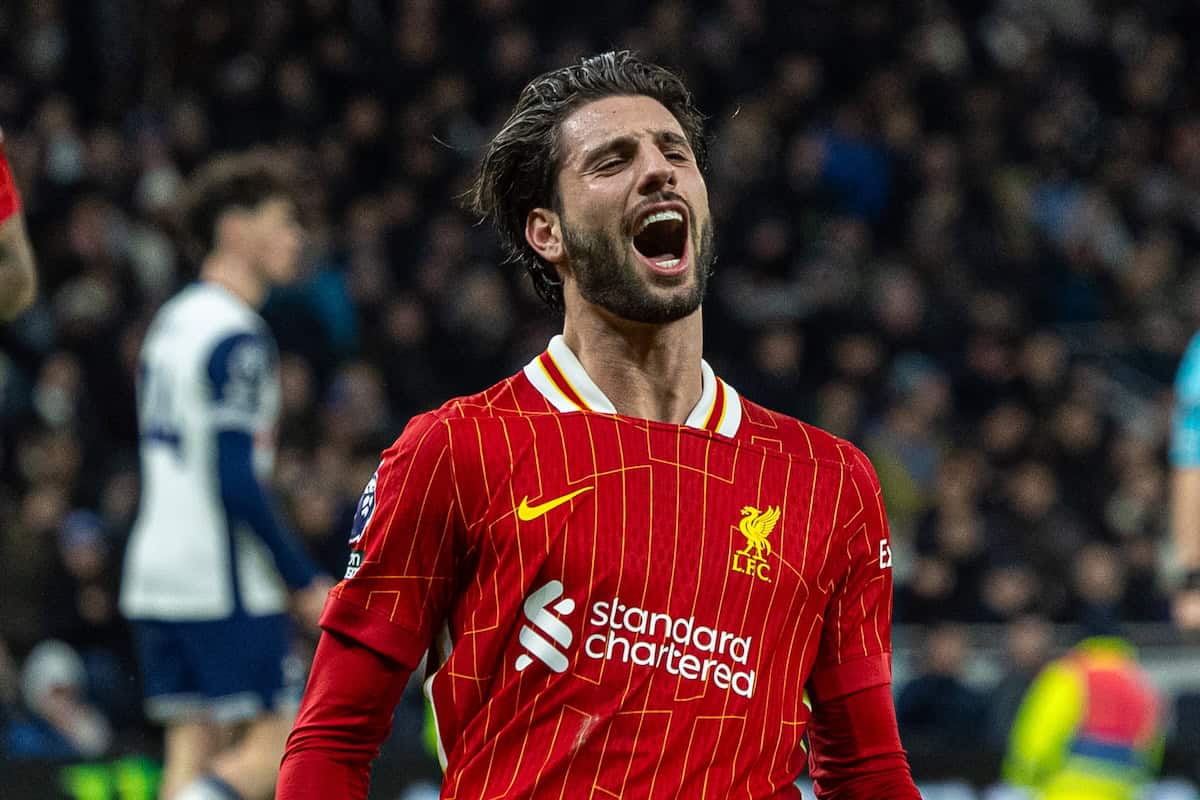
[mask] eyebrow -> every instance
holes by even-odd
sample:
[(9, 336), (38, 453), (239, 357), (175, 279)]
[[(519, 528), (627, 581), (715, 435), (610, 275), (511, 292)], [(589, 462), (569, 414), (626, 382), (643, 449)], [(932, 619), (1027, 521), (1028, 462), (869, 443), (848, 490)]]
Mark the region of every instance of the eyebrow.
[[(605, 156), (618, 151), (635, 148), (637, 144), (637, 138), (631, 135), (620, 135), (601, 143), (583, 154), (580, 163), (582, 169), (586, 169)], [(690, 144), (685, 136), (668, 129), (663, 129), (652, 132), (655, 144), (660, 146), (667, 145), (683, 146), (691, 152)]]

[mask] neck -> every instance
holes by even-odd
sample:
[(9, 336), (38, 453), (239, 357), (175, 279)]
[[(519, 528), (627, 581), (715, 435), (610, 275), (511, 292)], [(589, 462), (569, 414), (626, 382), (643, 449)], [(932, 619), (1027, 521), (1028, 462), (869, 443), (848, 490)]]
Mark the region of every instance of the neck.
[(253, 308), (259, 308), (265, 300), (268, 288), (265, 282), (258, 276), (250, 263), (243, 258), (223, 252), (214, 251), (205, 258), (200, 271), (201, 280), (220, 285), (241, 299)]
[(699, 309), (685, 318), (662, 325), (635, 323), (617, 318), (590, 304), (574, 313), (570, 304), (567, 311), (563, 334), (564, 339), (594, 382), (622, 415), (681, 425), (699, 401), (702, 391), (700, 363), (702, 356), (702, 317)]

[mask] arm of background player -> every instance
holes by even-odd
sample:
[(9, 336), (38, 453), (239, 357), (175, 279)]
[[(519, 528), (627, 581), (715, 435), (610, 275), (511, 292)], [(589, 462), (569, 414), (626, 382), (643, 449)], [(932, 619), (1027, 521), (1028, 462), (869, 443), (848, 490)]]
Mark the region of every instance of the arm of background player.
[(413, 667), (399, 664), (350, 639), (327, 632), (321, 635), (300, 710), (293, 730), (289, 737), (277, 784), (276, 797), (280, 800), (322, 800), (335, 797), (359, 800), (367, 797), (369, 766), (389, 732), (394, 712)]
[[(1200, 570), (1200, 336), (1190, 344), (1178, 370), (1175, 386), (1175, 410), (1170, 451), (1172, 469), (1170, 522), (1179, 566), (1185, 572)], [(1200, 588), (1179, 592), (1175, 602), (1175, 616), (1181, 627), (1200, 630)]]
[(1172, 476), (1172, 498), (1171, 521), (1179, 563), (1185, 569), (1193, 569), (1200, 568), (1200, 466), (1174, 466)]
[(227, 337), (215, 347), (209, 361), (208, 375), (212, 391), (212, 424), (217, 433), (217, 458), (219, 489), (224, 506), (232, 521), (244, 522), (269, 550), (284, 581), (294, 590), (308, 586), (319, 573), (297, 542), (281, 525), (254, 468), (254, 436), (259, 426), (260, 404), (268, 382), (274, 379), (274, 348), (261, 335), (244, 332)]
[[(1176, 466), (1172, 469), (1171, 484), (1171, 506), (1170, 519), (1179, 568), (1186, 574), (1200, 570), (1200, 467), (1184, 467)], [(1174, 600), (1174, 616), (1181, 628), (1189, 630), (1200, 630), (1200, 587), (1193, 586), (1178, 592)]]
[(289, 588), (296, 590), (309, 585), (319, 572), (294, 538), (284, 530), (267, 496), (266, 491), (257, 478), (253, 466), (253, 438), (248, 432), (236, 430), (224, 430), (217, 435), (220, 494), (227, 512), (232, 520), (244, 522), (268, 548), (281, 575)]
[(32, 248), (29, 242), (21, 209), (20, 198), (3, 151), (3, 136), (0, 132), (0, 321), (10, 321), (31, 305), (36, 295), (37, 280)]
[(823, 800), (891, 800), (920, 799), (898, 736), (891, 690), (891, 645), (892, 571), (888, 528), (879, 483), (872, 465), (860, 451), (846, 444), (849, 463), (841, 507), (845, 517), (838, 520), (846, 538), (834, 546), (844, 548), (846, 567), (841, 575), (829, 576), (837, 582), (827, 604), (818, 657), (809, 683), (814, 715), (810, 727), (810, 770), (817, 796)]
[(920, 795), (913, 783), (909, 765), (900, 741), (891, 693), (889, 685), (879, 685), (815, 705), (813, 719), (808, 731), (811, 755), (810, 770), (817, 796), (825, 800), (909, 800), (920, 800)]

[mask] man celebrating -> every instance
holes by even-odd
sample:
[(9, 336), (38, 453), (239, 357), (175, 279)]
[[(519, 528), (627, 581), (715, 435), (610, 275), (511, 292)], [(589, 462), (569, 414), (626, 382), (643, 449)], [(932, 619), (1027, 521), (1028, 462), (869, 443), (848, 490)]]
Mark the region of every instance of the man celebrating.
[(346, 578), (330, 594), (306, 695), (285, 756), (278, 789), (279, 798), (366, 797), (368, 771), (408, 676), (428, 649), (426, 690), (435, 716), (446, 797), (793, 797), (811, 744), (811, 771), (820, 798), (918, 798), (897, 733), (890, 691), (891, 552), (878, 483), (867, 459), (848, 442), (743, 399), (702, 360), (701, 303), (713, 261), (701, 118), (687, 90), (674, 74), (619, 51), (535, 78), (485, 156), (473, 193), (475, 209), (494, 222), (510, 255), (526, 265), (542, 298), (565, 312), (564, 331), (517, 376), (414, 419), (384, 456), (358, 508)]

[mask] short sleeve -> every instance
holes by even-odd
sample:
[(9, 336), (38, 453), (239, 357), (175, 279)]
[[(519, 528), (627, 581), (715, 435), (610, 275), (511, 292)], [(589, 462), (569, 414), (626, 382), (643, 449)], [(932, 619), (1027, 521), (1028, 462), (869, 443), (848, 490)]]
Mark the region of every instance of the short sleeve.
[(1175, 384), (1175, 400), (1170, 451), (1170, 462), (1177, 467), (1200, 467), (1200, 335), (1192, 339), (1177, 370)]
[(830, 552), (831, 564), (838, 571), (830, 576), (834, 584), (824, 617), (820, 646), (810, 685), (815, 702), (827, 701), (857, 691), (891, 682), (892, 556), (887, 522), (878, 478), (868, 459), (858, 449), (847, 446), (850, 454), (846, 485), (839, 503), (842, 536), (834, 545), (840, 552)]
[(458, 580), (460, 526), (448, 435), (443, 422), (429, 414), (415, 418), (384, 456), (359, 501), (350, 533), (350, 562), (344, 579), (332, 590), (321, 620), (322, 628), (349, 637), (413, 670), (448, 612)]
[(253, 432), (259, 425), (269, 382), (275, 380), (276, 360), (273, 344), (263, 334), (244, 332), (226, 337), (217, 344), (209, 358), (208, 375), (211, 390), (210, 405), (211, 420), (215, 430), (235, 430)]

